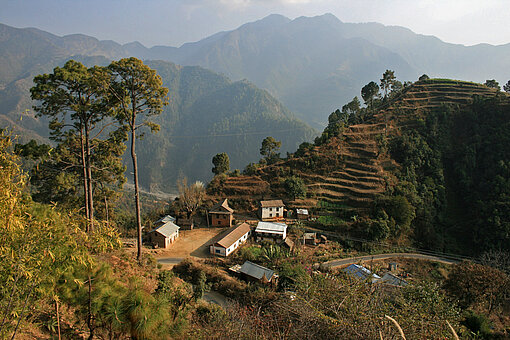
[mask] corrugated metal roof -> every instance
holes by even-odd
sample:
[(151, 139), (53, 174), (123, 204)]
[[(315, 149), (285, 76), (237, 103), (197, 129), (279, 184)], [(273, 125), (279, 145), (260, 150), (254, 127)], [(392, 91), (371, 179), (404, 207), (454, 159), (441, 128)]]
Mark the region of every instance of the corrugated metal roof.
[(266, 232), (280, 234), (284, 234), (287, 228), (287, 225), (283, 223), (271, 222), (264, 222), (260, 221), (257, 226), (255, 232)]
[(250, 225), (246, 223), (241, 223), (229, 229), (223, 234), (221, 239), (218, 241), (216, 243), (225, 248), (228, 248), (237, 241), (244, 235), (250, 231), (251, 229)]
[(240, 272), (251, 277), (255, 278), (259, 280), (263, 278), (264, 274), (268, 281), (270, 281), (275, 273), (274, 272), (273, 270), (267, 268), (251, 262), (250, 261), (246, 261), (241, 267)]
[(383, 275), (383, 276), (378, 282), (392, 285), (397, 286), (407, 286), (408, 284), (408, 282), (407, 282), (401, 278), (398, 277), (391, 273), (388, 272)]
[(297, 214), (306, 215), (308, 215), (308, 210), (306, 209), (296, 209)]
[(342, 270), (350, 274), (358, 279), (363, 280), (361, 281), (371, 280), (371, 282), (375, 282), (381, 278), (377, 275), (372, 273), (371, 271), (364, 267), (356, 264), (352, 264)]
[(283, 207), (284, 205), (283, 201), (281, 200), (269, 200), (265, 201), (260, 201), (260, 206), (263, 207)]
[(209, 212), (212, 213), (225, 213), (232, 214), (234, 210), (233, 209), (229, 207), (227, 198), (226, 200), (225, 198), (224, 200), (214, 205)]
[(153, 230), (152, 232), (157, 232), (166, 237), (169, 237), (181, 228), (172, 222), (168, 222), (163, 225)]
[(162, 224), (169, 222), (175, 222), (176, 220), (176, 218), (169, 215), (167, 215), (163, 217), (154, 223), (157, 223), (155, 224), (164, 223)]

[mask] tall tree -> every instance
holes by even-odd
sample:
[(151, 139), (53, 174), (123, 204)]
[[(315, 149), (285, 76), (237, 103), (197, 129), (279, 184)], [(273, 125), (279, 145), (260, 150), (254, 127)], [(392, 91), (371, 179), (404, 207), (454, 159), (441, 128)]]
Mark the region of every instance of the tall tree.
[(268, 163), (272, 163), (278, 159), (280, 155), (278, 151), (281, 146), (281, 141), (277, 141), (277, 140), (270, 136), (267, 136), (262, 142), (261, 148), (260, 150), (260, 154), (265, 157), (265, 159)]
[(387, 95), (388, 91), (390, 91), (395, 83), (396, 79), (394, 72), (395, 71), (390, 70), (386, 70), (383, 74), (382, 78), (380, 80), (381, 84), (381, 88), (385, 93), (385, 98)]
[(227, 154), (225, 153), (220, 153), (218, 154), (217, 154), (213, 157), (212, 162), (214, 166), (212, 169), (212, 172), (217, 175), (220, 174), (227, 172), (229, 170), (230, 164), (229, 158)]
[(94, 226), (94, 211), (92, 165), (91, 159), (93, 150), (92, 144), (93, 134), (99, 134), (104, 130), (104, 126), (100, 126), (104, 121), (105, 116), (111, 114), (105, 105), (106, 88), (108, 88), (109, 76), (105, 68), (98, 67), (86, 68), (82, 63), (70, 60), (61, 68), (57, 66), (51, 74), (44, 74), (34, 77), (35, 86), (30, 89), (32, 99), (40, 101), (33, 108), (38, 114), (50, 117), (51, 140), (61, 143), (68, 139), (77, 136), (80, 144), (80, 164), (69, 164), (69, 166), (81, 166), (83, 174), (83, 183), (86, 215), (88, 220), (87, 230), (92, 230)]
[(361, 91), (361, 95), (366, 104), (370, 107), (372, 106), (373, 101), (374, 97), (378, 94), (379, 90), (379, 86), (373, 81), (371, 81), (371, 82), (364, 86)]
[(111, 91), (117, 104), (118, 112), (117, 118), (120, 123), (128, 129), (130, 136), (130, 148), (133, 167), (133, 178), (135, 189), (135, 201), (138, 245), (137, 258), (141, 260), (141, 249), (142, 245), (141, 232), (142, 228), (141, 223), (139, 190), (137, 156), (136, 155), (135, 142), (136, 138), (143, 136), (142, 128), (147, 127), (153, 132), (159, 131), (159, 125), (151, 121), (151, 117), (161, 113), (164, 106), (168, 104), (167, 97), (168, 89), (162, 86), (162, 79), (155, 71), (146, 65), (139, 59), (132, 57), (112, 62), (108, 67), (112, 74), (112, 78)]

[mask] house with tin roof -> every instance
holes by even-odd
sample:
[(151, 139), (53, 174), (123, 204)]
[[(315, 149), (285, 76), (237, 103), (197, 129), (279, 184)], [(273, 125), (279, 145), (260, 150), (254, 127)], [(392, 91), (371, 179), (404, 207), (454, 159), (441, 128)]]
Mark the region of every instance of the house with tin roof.
[(257, 225), (255, 232), (256, 239), (258, 242), (263, 241), (269, 241), (279, 243), (283, 242), (287, 236), (287, 226), (285, 223), (269, 222), (260, 221)]
[(263, 283), (276, 283), (278, 276), (273, 270), (267, 268), (249, 261), (247, 261), (240, 267), (239, 272), (242, 277), (249, 281), (255, 281)]
[(149, 233), (149, 237), (150, 241), (155, 247), (162, 248), (167, 248), (174, 243), (179, 236), (179, 231), (180, 227), (170, 221), (156, 228)]
[(237, 225), (230, 228), (223, 233), (218, 241), (210, 245), (210, 253), (215, 255), (222, 256), (228, 256), (238, 248), (242, 244), (247, 240), (251, 232), (251, 228), (249, 224), (245, 223), (241, 223)]
[(260, 201), (259, 204), (258, 214), (260, 218), (264, 221), (265, 220), (270, 220), (279, 219), (284, 217), (284, 204), (282, 200), (267, 200), (263, 201)]
[(229, 207), (227, 198), (212, 207), (210, 211), (209, 210), (209, 214), (211, 221), (211, 227), (231, 227), (233, 222), (233, 214), (234, 210)]
[(364, 267), (360, 265), (356, 264), (352, 264), (342, 270), (347, 273), (352, 277), (353, 277), (361, 281), (369, 281), (370, 283), (374, 283), (381, 279), (381, 277), (376, 274), (372, 273), (371, 271)]

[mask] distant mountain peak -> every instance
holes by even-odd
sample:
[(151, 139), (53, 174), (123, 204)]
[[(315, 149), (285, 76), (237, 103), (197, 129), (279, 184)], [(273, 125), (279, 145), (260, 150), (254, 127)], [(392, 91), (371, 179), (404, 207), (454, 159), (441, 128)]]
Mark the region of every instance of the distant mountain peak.
[(242, 28), (246, 28), (250, 27), (251, 28), (256, 27), (254, 28), (267, 27), (271, 27), (283, 25), (289, 22), (291, 22), (291, 19), (279, 14), (270, 14), (262, 19), (247, 23), (239, 27), (240, 29)]

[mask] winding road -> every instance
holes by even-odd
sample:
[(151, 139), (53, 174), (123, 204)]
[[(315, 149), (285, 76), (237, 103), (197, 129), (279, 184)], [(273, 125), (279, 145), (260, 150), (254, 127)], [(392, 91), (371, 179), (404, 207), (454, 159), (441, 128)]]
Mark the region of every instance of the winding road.
[(391, 258), (404, 258), (417, 259), (438, 262), (446, 264), (454, 264), (460, 262), (460, 260), (451, 258), (438, 256), (428, 255), (416, 253), (391, 253), (387, 254), (380, 254), (363, 256), (347, 258), (329, 261), (321, 264), (321, 267), (329, 269), (333, 269), (339, 267), (341, 267), (362, 261), (374, 261), (383, 260)]

